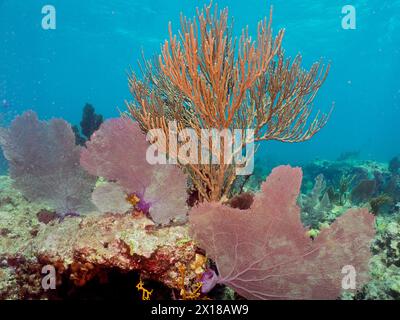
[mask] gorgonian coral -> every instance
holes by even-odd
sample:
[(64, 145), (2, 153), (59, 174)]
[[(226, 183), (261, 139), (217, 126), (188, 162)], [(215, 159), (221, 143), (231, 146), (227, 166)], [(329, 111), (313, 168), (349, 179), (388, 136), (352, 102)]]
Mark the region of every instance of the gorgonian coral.
[(83, 109), (82, 115), (82, 119), (80, 122), (80, 129), (77, 125), (73, 126), (73, 130), (75, 134), (76, 140), (76, 144), (84, 145), (86, 141), (90, 139), (91, 135), (100, 127), (104, 120), (102, 115), (96, 113), (94, 108), (90, 103), (86, 103)]
[(117, 184), (112, 182), (107, 182), (97, 185), (92, 194), (92, 201), (93, 203), (101, 213), (124, 213), (133, 208), (129, 201), (127, 201), (127, 198), (123, 188)]
[(83, 150), (81, 157), (81, 165), (90, 173), (116, 182), (123, 188), (127, 195), (134, 193), (140, 198), (140, 206), (149, 208), (149, 212), (154, 221), (160, 224), (166, 224), (173, 220), (178, 220), (184, 218), (187, 212), (186, 203), (187, 194), (186, 189), (186, 177), (180, 169), (171, 165), (150, 165), (146, 159), (146, 152), (149, 145), (145, 136), (141, 131), (138, 124), (126, 118), (109, 119), (101, 125), (100, 129), (93, 134), (90, 141), (86, 144), (87, 148)]
[(79, 165), (81, 147), (75, 145), (75, 137), (70, 125), (62, 119), (53, 119), (49, 121), (39, 121), (37, 116), (33, 111), (28, 111), (14, 120), (9, 128), (3, 128), (0, 132), (0, 144), (9, 163), (10, 176), (14, 181), (15, 187), (21, 191), (25, 197), (32, 201), (40, 201), (56, 210), (60, 214), (75, 213), (90, 210), (92, 207), (89, 199), (95, 182), (95, 178), (86, 173)]
[[(229, 22), (228, 9), (218, 11), (217, 6), (210, 5), (198, 10), (194, 19), (181, 18), (181, 29), (178, 35), (174, 35), (170, 27), (169, 40), (165, 41), (158, 60), (145, 62), (143, 80), (133, 73), (128, 82), (134, 99), (128, 106), (132, 117), (139, 122), (143, 130), (162, 129), (167, 136), (176, 121), (177, 128), (192, 128), (198, 133), (203, 129), (254, 129), (254, 142), (274, 140), (290, 143), (306, 141), (314, 136), (327, 122), (329, 115), (311, 117), (312, 105), (315, 98), (328, 73), (329, 68), (325, 69), (321, 62), (314, 63), (308, 71), (301, 68), (302, 59), (300, 54), (293, 59), (285, 58), (281, 45), (284, 33), (281, 29), (274, 38), (272, 30), (272, 11), (269, 21), (265, 19), (259, 23), (255, 40), (251, 38), (247, 29), (243, 30), (240, 39), (236, 39), (232, 33), (233, 27)], [(218, 201), (228, 196), (236, 177), (234, 164), (210, 164), (205, 161), (183, 164), (199, 194), (200, 198), (209, 201)], [(179, 143), (179, 147), (187, 141), (183, 139)], [(174, 154), (174, 149), (170, 148), (169, 155)]]
[(272, 171), (248, 210), (240, 210), (217, 203), (203, 203), (191, 210), (189, 217), (192, 237), (197, 240), (200, 247), (206, 250), (208, 256), (215, 261), (218, 274), (210, 272), (203, 278), (204, 286), (209, 290), (217, 283), (227, 284), (246, 299), (334, 299), (339, 296), (347, 271), (353, 269), (355, 286), (358, 289), (368, 278), (368, 263), (370, 256), (369, 245), (374, 236), (374, 217), (366, 208), (350, 210), (338, 219), (328, 228), (323, 230), (314, 241), (309, 238), (300, 220), (300, 209), (296, 203), (299, 194), (302, 177), (302, 169), (280, 166)]
[(305, 225), (314, 228), (318, 228), (320, 224), (326, 221), (328, 217), (329, 211), (333, 208), (327, 191), (325, 178), (324, 178), (323, 174), (319, 174), (315, 179), (315, 183), (313, 188), (310, 193), (306, 195), (302, 194), (299, 199), (299, 203), (302, 209), (302, 220)]

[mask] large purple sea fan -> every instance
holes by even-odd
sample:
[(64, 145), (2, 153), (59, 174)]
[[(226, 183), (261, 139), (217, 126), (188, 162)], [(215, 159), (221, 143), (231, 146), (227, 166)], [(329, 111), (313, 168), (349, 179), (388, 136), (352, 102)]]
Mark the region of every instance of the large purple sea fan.
[(218, 203), (203, 203), (191, 210), (189, 219), (192, 235), (200, 247), (206, 250), (208, 256), (215, 261), (219, 275), (210, 270), (203, 278), (203, 287), (209, 290), (217, 283), (228, 285), (245, 298), (250, 299), (336, 299), (343, 289), (355, 290), (360, 288), (368, 279), (368, 263), (370, 256), (370, 243), (374, 236), (374, 216), (365, 208), (352, 209), (339, 218), (328, 228), (324, 229), (313, 242), (309, 237), (300, 220), (300, 209), (296, 203), (299, 194), (302, 177), (301, 169), (282, 166), (274, 169), (255, 198), (250, 208), (246, 210), (235, 209)]
[(90, 196), (96, 179), (81, 168), (79, 163), (81, 147), (75, 145), (75, 137), (70, 125), (62, 119), (53, 119), (49, 121), (39, 121), (37, 115), (32, 111), (28, 111), (14, 120), (9, 128), (1, 128), (0, 133), (0, 144), (9, 163), (10, 176), (14, 181), (14, 185), (29, 201), (39, 201), (53, 208), (60, 215), (87, 211), (93, 208), (90, 201)]
[(185, 175), (178, 167), (170, 165), (150, 165), (146, 159), (146, 152), (149, 144), (137, 123), (125, 118), (117, 118), (108, 120), (102, 124), (100, 128), (92, 136), (81, 156), (81, 165), (90, 173), (118, 183), (124, 189), (127, 194), (135, 193), (141, 200), (140, 206), (147, 208), (153, 220), (160, 225), (168, 224), (172, 220), (180, 220), (185, 219), (187, 211), (186, 201), (187, 197), (187, 180)]

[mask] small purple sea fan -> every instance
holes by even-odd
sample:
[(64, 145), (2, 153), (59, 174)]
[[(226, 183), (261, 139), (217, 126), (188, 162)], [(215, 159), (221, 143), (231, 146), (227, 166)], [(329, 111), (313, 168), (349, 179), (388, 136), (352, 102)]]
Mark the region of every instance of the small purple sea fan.
[(135, 193), (144, 203), (149, 205), (149, 212), (153, 220), (160, 225), (166, 225), (172, 220), (181, 220), (185, 218), (187, 211), (186, 200), (187, 196), (186, 187), (186, 176), (178, 167), (170, 165), (150, 165), (146, 159), (146, 152), (149, 144), (137, 123), (125, 118), (109, 119), (102, 124), (99, 130), (95, 132), (86, 144), (87, 148), (83, 150), (81, 157), (81, 165), (90, 173), (118, 183), (127, 194)]
[(53, 119), (49, 121), (39, 121), (37, 115), (32, 111), (28, 111), (14, 120), (9, 128), (1, 128), (0, 133), (0, 144), (9, 163), (10, 176), (14, 181), (14, 185), (29, 201), (39, 201), (53, 208), (60, 215), (72, 212), (83, 212), (91, 209), (90, 196), (96, 179), (89, 175), (81, 168), (79, 163), (81, 148), (75, 145), (75, 137), (70, 125), (62, 119)]

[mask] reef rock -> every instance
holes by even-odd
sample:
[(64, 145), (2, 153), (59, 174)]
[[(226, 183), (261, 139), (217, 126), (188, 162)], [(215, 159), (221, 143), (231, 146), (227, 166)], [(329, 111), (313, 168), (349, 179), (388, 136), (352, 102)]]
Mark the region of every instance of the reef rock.
[(76, 285), (81, 286), (88, 280), (95, 276), (98, 269), (117, 269), (123, 272), (138, 270), (143, 277), (159, 281), (172, 288), (177, 286), (176, 278), (179, 264), (189, 264), (195, 257), (195, 250), (194, 243), (189, 240), (186, 226), (174, 226), (157, 229), (151, 220), (143, 216), (136, 217), (131, 215), (113, 214), (101, 215), (96, 215), (79, 218), (70, 218), (61, 223), (53, 224), (41, 230), (33, 243), (33, 249), (41, 263), (55, 265), (62, 271), (70, 269), (71, 273), (70, 278)]
[(189, 267), (196, 259), (196, 248), (193, 241), (189, 238), (187, 227), (183, 225), (159, 228), (146, 216), (139, 214), (101, 214), (94, 212), (86, 216), (50, 220), (46, 224), (39, 221), (38, 213), (49, 208), (28, 202), (19, 192), (12, 187), (10, 177), (0, 177), (0, 299), (57, 298), (56, 290), (45, 291), (41, 286), (43, 265), (53, 265), (57, 273), (57, 287), (68, 282), (69, 286), (84, 287), (90, 280), (100, 277), (106, 281), (108, 271), (124, 274), (133, 270), (144, 280), (154, 280), (169, 288), (180, 288), (181, 278), (180, 270), (183, 265), (186, 269), (184, 282), (187, 283), (195, 279), (197, 273)]

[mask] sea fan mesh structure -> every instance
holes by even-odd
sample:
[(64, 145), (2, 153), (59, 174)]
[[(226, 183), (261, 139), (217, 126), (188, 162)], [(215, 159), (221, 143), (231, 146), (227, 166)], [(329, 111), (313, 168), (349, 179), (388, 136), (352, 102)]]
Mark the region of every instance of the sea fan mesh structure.
[(131, 205), (126, 199), (126, 195), (123, 188), (119, 185), (115, 183), (110, 182), (106, 182), (99, 185), (95, 188), (92, 194), (92, 201), (93, 203), (101, 213), (124, 213), (133, 208)]
[(93, 134), (81, 156), (81, 164), (91, 174), (103, 177), (111, 181), (115, 181), (124, 189), (127, 194), (134, 193), (143, 201), (150, 206), (149, 212), (154, 221), (159, 224), (167, 224), (172, 220), (182, 220), (187, 214), (186, 200), (187, 196), (186, 187), (186, 177), (179, 168), (171, 165), (150, 165), (146, 159), (146, 152), (149, 145), (138, 124), (129, 119), (122, 118), (108, 120), (102, 124), (99, 130)]
[(79, 163), (81, 148), (75, 145), (75, 136), (69, 124), (62, 119), (53, 119), (47, 122), (38, 120), (37, 116), (33, 111), (28, 111), (14, 120), (8, 129), (3, 128), (0, 132), (0, 142), (5, 156), (9, 163), (10, 176), (14, 181), (15, 187), (21, 191), (30, 201), (40, 201), (56, 210), (60, 214), (73, 213), (91, 210), (90, 195), (96, 179), (87, 173), (81, 168)]
[(323, 230), (314, 242), (307, 236), (307, 232), (300, 220), (300, 209), (295, 202), (299, 194), (302, 177), (301, 169), (282, 166), (275, 169), (263, 184), (261, 192), (257, 194), (250, 209), (242, 210), (231, 208), (218, 203), (204, 203), (192, 210), (189, 216), (192, 236), (197, 240), (200, 247), (206, 250), (209, 257), (215, 261), (219, 273), (218, 283), (226, 284), (247, 299), (336, 299), (342, 290), (342, 281), (345, 275), (341, 273), (344, 266), (354, 267), (356, 274), (356, 285), (358, 289), (368, 278), (367, 266), (370, 255), (369, 244), (374, 235), (374, 216), (365, 209), (353, 209), (346, 213), (328, 228)]

